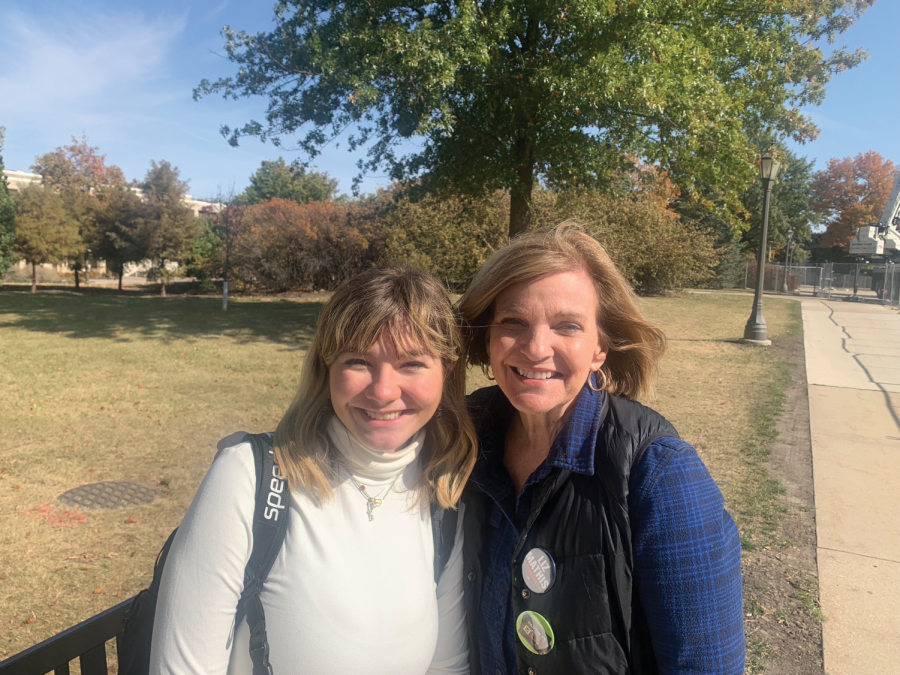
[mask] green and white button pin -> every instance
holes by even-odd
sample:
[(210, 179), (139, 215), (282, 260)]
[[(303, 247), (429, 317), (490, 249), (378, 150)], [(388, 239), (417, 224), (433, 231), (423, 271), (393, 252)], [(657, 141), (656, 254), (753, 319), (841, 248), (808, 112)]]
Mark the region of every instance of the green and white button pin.
[(519, 639), (528, 650), (535, 654), (542, 655), (549, 653), (554, 645), (554, 636), (552, 628), (546, 618), (534, 611), (525, 611), (520, 614), (516, 622), (516, 629)]

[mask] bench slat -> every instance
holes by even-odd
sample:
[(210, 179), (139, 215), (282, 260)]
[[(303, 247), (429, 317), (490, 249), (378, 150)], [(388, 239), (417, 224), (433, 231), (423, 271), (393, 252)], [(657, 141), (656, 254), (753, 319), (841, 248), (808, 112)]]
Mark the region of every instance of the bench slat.
[(108, 675), (108, 670), (106, 656), (105, 642), (104, 642), (81, 655), (80, 660), (82, 675)]
[[(20, 653), (0, 662), (0, 675), (43, 675), (50, 672), (55, 672), (59, 675), (68, 674), (68, 662), (85, 655), (90, 665), (99, 665), (98, 653), (103, 659), (103, 670), (89, 671), (83, 670), (84, 675), (106, 675), (105, 642), (122, 633), (124, 616), (134, 598), (125, 601)], [(85, 669), (85, 662), (83, 658), (81, 667)]]

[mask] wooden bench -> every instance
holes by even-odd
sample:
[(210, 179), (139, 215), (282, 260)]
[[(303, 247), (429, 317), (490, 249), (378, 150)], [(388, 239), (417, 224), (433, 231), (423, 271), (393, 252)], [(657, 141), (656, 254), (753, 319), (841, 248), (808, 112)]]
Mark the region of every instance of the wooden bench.
[(124, 616), (133, 599), (129, 599), (28, 649), (0, 662), (0, 675), (44, 675), (51, 672), (55, 675), (70, 675), (69, 663), (79, 658), (82, 675), (109, 675), (106, 653), (106, 642), (122, 634)]

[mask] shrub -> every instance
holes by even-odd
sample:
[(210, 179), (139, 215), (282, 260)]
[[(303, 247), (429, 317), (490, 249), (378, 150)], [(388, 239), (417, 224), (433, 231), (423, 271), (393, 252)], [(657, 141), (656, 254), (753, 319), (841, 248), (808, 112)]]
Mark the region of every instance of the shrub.
[(347, 206), (330, 201), (299, 204), (292, 200), (274, 198), (244, 208), (234, 223), (235, 233), (231, 257), (232, 277), (239, 286), (247, 289), (277, 292), (300, 289), (311, 290), (333, 288), (371, 263), (366, 254), (370, 243), (359, 230), (348, 222), (350, 211)]
[[(578, 190), (558, 194), (548, 190), (536, 190), (533, 196), (533, 228), (547, 228), (569, 219), (578, 220), (587, 231), (605, 246), (626, 277), (642, 293), (658, 293), (665, 289), (692, 287), (712, 276), (721, 254), (715, 249), (713, 236), (665, 209), (657, 201), (605, 195), (596, 191)], [(386, 236), (386, 258), (393, 263), (422, 267), (437, 275), (452, 289), (462, 290), (486, 258), (506, 241), (509, 196), (499, 192), (479, 200), (427, 197), (415, 202), (401, 195), (395, 207), (383, 219)]]
[(386, 209), (381, 221), (385, 234), (385, 260), (391, 264), (406, 265), (429, 270), (453, 290), (462, 291), (485, 260), (507, 240), (508, 222), (508, 196), (499, 192), (485, 198), (477, 200), (456, 197), (440, 198), (430, 195), (414, 202), (402, 194), (393, 206)]
[(584, 190), (561, 194), (554, 206), (554, 214), (558, 220), (575, 219), (582, 223), (587, 231), (605, 246), (623, 273), (639, 292), (649, 294), (695, 286), (713, 275), (720, 256), (714, 245), (713, 236), (680, 219), (677, 215), (655, 204), (624, 197), (613, 197), (596, 192)]

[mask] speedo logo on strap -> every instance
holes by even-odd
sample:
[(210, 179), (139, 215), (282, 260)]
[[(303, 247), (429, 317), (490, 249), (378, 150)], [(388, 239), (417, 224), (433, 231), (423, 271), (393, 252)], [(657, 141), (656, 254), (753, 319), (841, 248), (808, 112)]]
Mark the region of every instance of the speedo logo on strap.
[[(266, 501), (267, 506), (264, 512), (264, 517), (268, 520), (277, 521), (280, 513), (286, 507), (282, 496), (284, 493), (286, 486), (285, 478), (281, 472), (277, 462), (273, 462), (272, 467), (272, 476), (269, 482), (269, 490)], [(268, 453), (273, 456), (274, 452), (271, 448)]]

